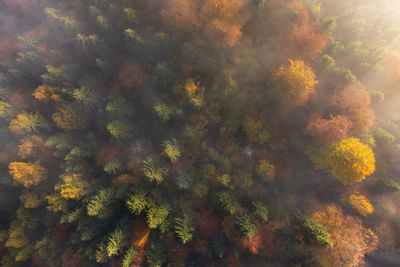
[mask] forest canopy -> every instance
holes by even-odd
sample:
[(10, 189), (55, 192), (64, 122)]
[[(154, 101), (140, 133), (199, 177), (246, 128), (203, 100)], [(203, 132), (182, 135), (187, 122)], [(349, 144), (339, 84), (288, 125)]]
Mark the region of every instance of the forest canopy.
[(79, 267), (244, 266), (400, 266), (400, 39), (399, 30), (400, 6), (392, 0), (109, 0), (2, 0), (0, 4), (0, 267)]

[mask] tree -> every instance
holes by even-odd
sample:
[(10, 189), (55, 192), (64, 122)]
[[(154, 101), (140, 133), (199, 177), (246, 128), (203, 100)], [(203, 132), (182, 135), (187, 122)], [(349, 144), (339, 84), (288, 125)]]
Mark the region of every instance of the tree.
[(363, 227), (361, 221), (354, 217), (348, 216), (344, 217), (342, 211), (335, 206), (327, 206), (325, 210), (320, 212), (315, 212), (311, 217), (315, 222), (324, 226), (331, 237), (333, 246), (334, 249), (327, 247), (317, 247), (311, 248), (313, 257), (320, 266), (359, 266), (364, 264), (364, 256), (377, 248), (378, 239), (372, 230)]
[(259, 201), (253, 201), (252, 204), (253, 208), (253, 212), (259, 222), (265, 224), (266, 222), (267, 224), (269, 211), (268, 211), (267, 207), (265, 207), (263, 203)]
[(171, 116), (172, 116), (173, 112), (172, 108), (167, 105), (166, 103), (162, 102), (158, 104), (157, 104), (153, 107), (153, 111), (158, 118), (161, 119), (162, 122), (166, 122), (166, 121), (170, 120)]
[(253, 238), (257, 233), (256, 225), (253, 223), (249, 215), (245, 213), (242, 213), (237, 216), (236, 217), (235, 222), (239, 228), (240, 232), (242, 237), (251, 238)]
[(38, 113), (33, 114), (23, 113), (19, 113), (16, 118), (11, 120), (9, 125), (9, 129), (16, 134), (33, 133), (37, 132), (40, 128), (45, 128), (48, 126), (46, 122), (42, 116)]
[(47, 170), (41, 166), (39, 162), (32, 163), (16, 162), (11, 162), (9, 165), (9, 171), (13, 178), (16, 184), (21, 184), (25, 187), (29, 187), (38, 185), (43, 180), (47, 179)]
[(60, 175), (60, 177), (63, 181), (63, 183), (57, 186), (56, 187), (60, 190), (60, 194), (63, 198), (70, 199), (75, 199), (79, 200), (80, 199), (84, 196), (85, 192), (85, 190), (89, 185), (87, 182), (82, 179), (82, 174), (78, 173), (73, 173), (71, 174), (66, 174)]
[(300, 105), (305, 103), (308, 99), (310, 95), (315, 91), (315, 85), (319, 83), (316, 79), (316, 76), (310, 66), (306, 64), (301, 60), (289, 60), (289, 64), (281, 65), (273, 74), (272, 80), (275, 86), (275, 94), (279, 100), (286, 104)]
[(271, 181), (275, 179), (275, 166), (267, 160), (260, 160), (256, 170), (257, 175), (261, 176), (263, 178), (268, 181)]
[(68, 203), (66, 199), (62, 197), (58, 194), (51, 194), (44, 197), (47, 199), (48, 203), (47, 209), (52, 212), (56, 213), (60, 211), (66, 211), (68, 207)]
[(248, 2), (247, 0), (228, 1), (222, 0), (206, 0), (202, 7), (202, 14), (205, 19), (205, 37), (212, 43), (224, 47), (232, 47), (239, 41), (242, 35), (242, 28), (247, 21), (249, 16), (246, 6)]
[(34, 136), (29, 136), (24, 138), (21, 140), (21, 144), (19, 146), (18, 155), (22, 158), (28, 158), (31, 156), (37, 156), (38, 152), (37, 150), (38, 148), (43, 146), (44, 145), (44, 141), (42, 137), (37, 135), (32, 135)]
[(72, 95), (75, 101), (84, 109), (90, 109), (94, 108), (97, 104), (97, 97), (93, 91), (88, 89), (84, 86), (79, 87), (81, 88), (75, 88), (72, 93)]
[(95, 195), (91, 197), (89, 202), (87, 205), (87, 214), (90, 216), (95, 216), (102, 219), (109, 217), (113, 213), (112, 204), (113, 197), (113, 193), (111, 189), (104, 189), (100, 191)]
[(361, 82), (357, 81), (347, 86), (338, 94), (333, 98), (332, 102), (345, 114), (350, 118), (353, 124), (353, 128), (359, 131), (365, 132), (369, 132), (369, 131), (373, 124), (375, 116), (373, 111), (370, 107), (371, 97), (369, 93)]
[(38, 100), (47, 103), (51, 101), (58, 102), (62, 101), (62, 99), (60, 95), (56, 94), (54, 89), (50, 85), (45, 84), (38, 86), (34, 91), (32, 95)]
[(331, 237), (323, 225), (316, 222), (312, 219), (308, 218), (303, 218), (301, 221), (300, 225), (301, 231), (303, 234), (306, 242), (309, 243), (315, 240), (316, 241), (323, 246), (328, 247), (333, 247), (333, 245)]
[(344, 138), (348, 137), (349, 130), (352, 128), (352, 124), (346, 116), (342, 115), (333, 116), (329, 119), (323, 119), (319, 114), (311, 115), (306, 129), (307, 133), (314, 138), (318, 142), (325, 143), (330, 142), (334, 142)]
[(162, 155), (163, 155), (170, 159), (172, 163), (176, 163), (181, 156), (181, 154), (178, 142), (177, 143), (176, 139), (171, 139), (173, 140), (167, 140), (162, 143), (162, 149), (163, 147)]
[(86, 124), (86, 122), (85, 118), (81, 113), (80, 115), (76, 109), (72, 107), (72, 105), (65, 104), (58, 108), (58, 109), (52, 116), (53, 121), (55, 122), (57, 126), (66, 131), (71, 131), (85, 128)]
[(139, 190), (141, 189), (137, 190), (136, 189), (135, 193), (129, 196), (126, 201), (126, 204), (130, 212), (134, 214), (135, 215), (140, 215), (149, 205), (148, 200), (146, 197), (146, 192), (143, 190)]
[(163, 182), (164, 178), (168, 173), (168, 169), (161, 164), (160, 160), (157, 156), (153, 156), (149, 155), (151, 156), (147, 156), (145, 160), (143, 160), (142, 164), (141, 169), (144, 175), (151, 181), (156, 181), (158, 185), (159, 183)]
[(196, 228), (193, 215), (188, 211), (184, 211), (183, 214), (183, 218), (175, 218), (175, 224), (174, 229), (175, 227), (175, 232), (182, 242), (184, 244), (191, 241), (196, 230)]
[(237, 214), (240, 210), (241, 208), (240, 204), (232, 193), (233, 192), (227, 191), (222, 191), (218, 193), (218, 197), (220, 202), (222, 206), (229, 214), (233, 215)]
[(317, 55), (321, 53), (325, 47), (327, 43), (327, 39), (320, 24), (316, 22), (311, 22), (310, 13), (302, 6), (298, 11), (298, 15), (290, 30), (288, 34), (288, 42), (295, 52), (296, 57), (301, 57), (314, 59)]
[(192, 0), (168, 0), (163, 3), (162, 11), (161, 9), (160, 13), (163, 23), (167, 26), (173, 24), (177, 28), (182, 30), (186, 32), (190, 32), (196, 29), (200, 24), (197, 10), (196, 9), (196, 2)]
[(366, 197), (361, 194), (356, 192), (356, 193), (350, 195), (349, 198), (349, 202), (352, 207), (360, 214), (363, 216), (367, 216), (368, 214), (372, 214), (374, 210), (374, 208)]
[(338, 142), (329, 144), (324, 147), (321, 152), (311, 155), (311, 158), (319, 169), (324, 169), (335, 179), (345, 185), (350, 185), (362, 181), (367, 176), (371, 174), (375, 171), (375, 159), (373, 151), (369, 146), (362, 143), (356, 138), (346, 138)]
[(147, 80), (147, 76), (142, 70), (139, 65), (131, 61), (125, 61), (121, 66), (118, 72), (117, 79), (118, 82), (123, 88), (128, 89), (140, 89), (143, 83)]
[(122, 266), (125, 267), (129, 267), (138, 253), (138, 250), (134, 248), (130, 247), (132, 248), (129, 248), (124, 256), (122, 263)]
[(123, 139), (127, 139), (131, 137), (132, 137), (132, 130), (129, 124), (125, 122), (117, 120), (115, 120), (107, 124), (107, 129), (111, 136), (117, 140)]
[(126, 239), (126, 237), (123, 232), (122, 229), (118, 228), (112, 233), (108, 239), (106, 250), (107, 250), (107, 256), (110, 257), (115, 256), (113, 255), (118, 255), (122, 250), (128, 243)]
[(150, 207), (147, 211), (147, 222), (150, 229), (154, 229), (158, 227), (166, 220), (168, 216), (170, 211), (170, 207), (166, 204), (160, 205), (154, 204), (150, 206)]

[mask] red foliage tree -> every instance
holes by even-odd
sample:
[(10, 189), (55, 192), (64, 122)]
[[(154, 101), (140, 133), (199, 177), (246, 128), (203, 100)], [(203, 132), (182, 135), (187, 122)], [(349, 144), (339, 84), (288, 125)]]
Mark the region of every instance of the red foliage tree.
[(120, 86), (125, 89), (139, 89), (142, 85), (147, 79), (148, 78), (147, 74), (143, 72), (139, 65), (131, 61), (125, 61), (119, 69), (117, 77), (117, 84), (113, 86), (115, 86), (119, 87)]
[(85, 256), (82, 254), (77, 253), (74, 249), (70, 248), (66, 248), (61, 255), (61, 259), (62, 265), (64, 267), (83, 267), (85, 263)]
[(242, 35), (241, 29), (247, 21), (249, 16), (246, 6), (249, 0), (236, 0), (232, 1), (224, 0), (207, 0), (202, 7), (202, 15), (206, 22), (205, 31), (206, 38), (211, 42), (219, 46), (226, 47), (232, 47), (239, 41)]
[(325, 119), (321, 118), (320, 114), (314, 114), (310, 116), (310, 118), (306, 130), (307, 133), (314, 138), (319, 142), (323, 143), (337, 141), (347, 137), (348, 133), (352, 126), (352, 123), (348, 120), (346, 116), (343, 115), (333, 116), (329, 119)]
[(163, 8), (160, 13), (163, 22), (167, 27), (171, 23), (173, 23), (175, 27), (182, 30), (186, 32), (190, 32), (197, 28), (200, 24), (196, 5), (193, 0), (167, 0), (163, 2)]
[(303, 58), (310, 58), (312, 59), (322, 52), (326, 45), (327, 39), (320, 24), (316, 23), (311, 20), (309, 11), (303, 7), (298, 10), (299, 14), (294, 23), (291, 27), (288, 37), (289, 43), (292, 48), (295, 52), (295, 56), (300, 56)]
[(346, 87), (338, 94), (333, 98), (333, 102), (336, 107), (342, 112), (350, 118), (353, 124), (353, 129), (357, 131), (361, 131), (368, 132), (372, 126), (374, 122), (375, 116), (373, 111), (370, 106), (371, 102), (371, 97), (370, 95), (361, 82), (357, 81), (357, 82), (351, 84)]

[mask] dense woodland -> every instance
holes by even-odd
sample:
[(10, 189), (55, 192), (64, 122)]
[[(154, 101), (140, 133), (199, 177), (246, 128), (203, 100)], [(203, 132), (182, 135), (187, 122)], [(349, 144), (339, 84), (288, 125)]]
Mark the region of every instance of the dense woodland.
[(400, 51), (398, 31), (400, 13), (393, 6), (394, 1), (360, 0), (8, 0), (0, 0), (0, 267), (50, 266), (79, 267), (90, 266), (132, 267), (137, 266), (228, 266), (232, 267), (261, 266), (400, 266)]

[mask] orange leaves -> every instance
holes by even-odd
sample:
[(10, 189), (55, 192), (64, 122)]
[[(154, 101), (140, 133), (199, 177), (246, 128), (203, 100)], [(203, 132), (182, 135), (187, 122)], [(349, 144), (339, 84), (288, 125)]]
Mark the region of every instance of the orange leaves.
[(42, 137), (35, 135), (27, 137), (26, 137), (21, 140), (21, 145), (20, 143), (19, 148), (18, 155), (22, 158), (27, 158), (30, 156), (38, 154), (36, 150), (40, 147), (44, 145), (44, 141)]
[(370, 95), (361, 82), (358, 81), (354, 83), (349, 85), (341, 92), (333, 98), (333, 103), (345, 114), (350, 118), (353, 123), (354, 128), (361, 131), (368, 132), (372, 126), (374, 121), (375, 116), (373, 111), (370, 107), (371, 99)]
[(333, 116), (329, 119), (325, 119), (321, 118), (320, 114), (313, 114), (310, 118), (306, 130), (306, 132), (314, 138), (319, 142), (324, 143), (328, 142), (337, 141), (348, 136), (348, 133), (352, 126), (352, 123), (348, 120), (346, 116), (341, 115)]
[(34, 163), (14, 162), (9, 163), (9, 171), (13, 178), (15, 183), (23, 185), (25, 187), (29, 187), (37, 185), (43, 180), (47, 179), (47, 170), (41, 166), (39, 162)]
[(167, 27), (171, 22), (177, 28), (182, 30), (186, 32), (190, 32), (197, 28), (200, 25), (199, 20), (198, 13), (196, 9), (196, 5), (195, 1), (191, 0), (165, 0), (164, 3), (164, 7), (160, 13), (163, 22)]
[(328, 206), (325, 211), (317, 212), (312, 215), (312, 218), (318, 223), (322, 224), (327, 230), (331, 236), (335, 248), (325, 248), (319, 247), (311, 248), (314, 259), (322, 266), (362, 266), (364, 262), (363, 257), (368, 253), (374, 251), (377, 247), (378, 238), (373, 231), (364, 227), (359, 219), (354, 217), (348, 216), (344, 217), (341, 209), (340, 209), (335, 206)]
[(45, 84), (40, 86), (35, 89), (32, 95), (38, 100), (44, 102), (49, 102), (51, 101), (58, 102), (62, 100), (61, 96), (55, 93), (54, 89), (50, 86)]
[(202, 8), (202, 13), (206, 22), (205, 31), (206, 38), (211, 42), (223, 47), (232, 47), (238, 42), (242, 35), (241, 29), (247, 21), (249, 17), (248, 11), (246, 10), (247, 0), (207, 0)]
[(291, 46), (292, 46), (295, 52), (296, 56), (300, 56), (304, 58), (310, 58), (312, 59), (322, 52), (325, 47), (327, 42), (325, 34), (323, 32), (322, 28), (319, 24), (315, 22), (311, 22), (310, 13), (303, 7), (299, 9), (299, 14), (291, 28), (288, 38)]
[(308, 99), (310, 95), (314, 92), (315, 86), (318, 82), (315, 74), (309, 65), (305, 64), (303, 60), (289, 60), (289, 64), (285, 65), (281, 65), (273, 74), (273, 81), (275, 84), (275, 92), (279, 99), (285, 102), (289, 102), (288, 104), (292, 103), (296, 105), (304, 104)]

